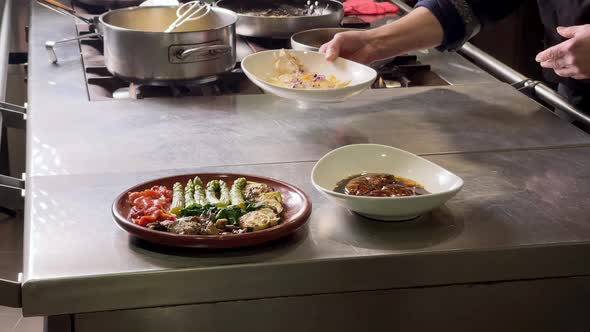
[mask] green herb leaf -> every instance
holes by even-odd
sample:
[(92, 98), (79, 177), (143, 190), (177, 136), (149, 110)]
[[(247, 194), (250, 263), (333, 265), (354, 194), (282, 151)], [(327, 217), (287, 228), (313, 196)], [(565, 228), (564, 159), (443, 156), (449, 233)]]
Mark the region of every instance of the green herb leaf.
[(266, 204), (263, 202), (249, 202), (246, 206), (245, 211), (248, 212), (254, 211), (262, 208), (266, 207)]
[(240, 208), (240, 207), (236, 205), (231, 205), (233, 206), (229, 206), (219, 209), (219, 210), (215, 216), (215, 219), (227, 219), (230, 225), (235, 225), (239, 224), (239, 220), (241, 216), (245, 214), (245, 211)]
[(179, 212), (180, 217), (193, 216), (199, 216), (206, 212), (213, 212), (217, 208), (213, 205), (208, 204), (203, 206), (197, 203), (195, 203), (183, 209)]

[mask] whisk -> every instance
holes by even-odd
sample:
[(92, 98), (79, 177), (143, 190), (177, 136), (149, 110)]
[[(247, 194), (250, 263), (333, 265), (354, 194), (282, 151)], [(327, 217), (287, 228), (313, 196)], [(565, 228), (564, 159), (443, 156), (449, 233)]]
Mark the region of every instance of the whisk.
[(178, 7), (176, 11), (177, 19), (169, 25), (165, 32), (170, 32), (177, 28), (186, 22), (189, 21), (197, 20), (208, 14), (210, 11), (210, 5), (206, 3), (199, 1), (192, 1), (184, 4)]
[(320, 8), (320, 4), (319, 1), (315, 1), (315, 3), (313, 3), (309, 0), (306, 2), (307, 15), (311, 16), (312, 15), (323, 15), (324, 11), (328, 10), (329, 6), (328, 2), (324, 8)]

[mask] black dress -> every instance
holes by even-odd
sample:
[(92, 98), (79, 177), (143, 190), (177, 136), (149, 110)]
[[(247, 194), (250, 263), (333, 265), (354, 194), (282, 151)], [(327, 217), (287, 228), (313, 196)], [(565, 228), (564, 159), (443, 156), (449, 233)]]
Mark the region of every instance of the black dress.
[[(500, 20), (518, 8), (524, 0), (419, 0), (416, 6), (428, 8), (437, 18), (443, 27), (444, 33), (443, 43), (438, 48), (442, 50), (454, 50), (459, 48), (478, 31), (480, 27)], [(590, 0), (537, 0), (541, 16), (545, 29), (545, 46), (549, 48), (566, 40), (555, 31), (558, 26), (569, 26), (590, 24)], [(579, 109), (590, 114), (590, 80), (577, 80), (559, 77), (551, 70), (545, 70), (545, 79), (554, 83), (559, 83), (559, 91), (573, 104)]]
[[(556, 30), (557, 26), (573, 26), (577, 25), (590, 24), (590, 0), (538, 0), (541, 18), (545, 28), (545, 46), (550, 47), (566, 40), (558, 34)], [(545, 77), (548, 81), (560, 84), (559, 88), (559, 92), (567, 98), (573, 104), (586, 113), (590, 114), (590, 80), (577, 80), (569, 78), (563, 78), (556, 75), (553, 70), (544, 70)]]

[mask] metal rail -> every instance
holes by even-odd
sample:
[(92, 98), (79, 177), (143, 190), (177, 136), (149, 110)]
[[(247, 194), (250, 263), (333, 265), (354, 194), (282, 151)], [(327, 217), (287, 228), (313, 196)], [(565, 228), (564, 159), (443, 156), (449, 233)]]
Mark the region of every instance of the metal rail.
[(522, 87), (522, 89), (528, 89), (531, 93), (531, 97), (537, 98), (558, 109), (572, 116), (578, 121), (590, 126), (590, 116), (583, 113), (552, 89), (543, 83), (527, 77), (521, 74), (470, 43), (466, 43), (459, 51), (459, 53), (473, 60), (473, 62), (499, 79), (512, 85), (517, 85)]
[[(514, 86), (518, 86), (522, 87), (521, 92), (525, 92), (530, 91), (529, 96), (535, 99), (539, 99), (556, 108), (570, 115), (578, 121), (590, 126), (590, 117), (579, 110), (555, 91), (543, 83), (532, 79), (525, 76), (501, 62), (482, 50), (470, 43), (465, 43), (462, 48), (457, 52), (470, 59), (480, 67), (499, 79)], [(407, 13), (414, 9), (401, 0), (389, 0)]]

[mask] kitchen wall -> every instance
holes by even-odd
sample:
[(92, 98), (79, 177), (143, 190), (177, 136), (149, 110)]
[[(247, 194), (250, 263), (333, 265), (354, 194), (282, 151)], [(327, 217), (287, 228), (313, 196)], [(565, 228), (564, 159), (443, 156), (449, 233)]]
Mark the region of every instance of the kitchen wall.
[(542, 73), (540, 68), (534, 60), (536, 54), (543, 49), (543, 28), (539, 16), (537, 4), (536, 0), (526, 0), (518, 10), (511, 16), (486, 28), (472, 40), (473, 44), (481, 48), (501, 61), (522, 73), (526, 76), (542, 80)]

